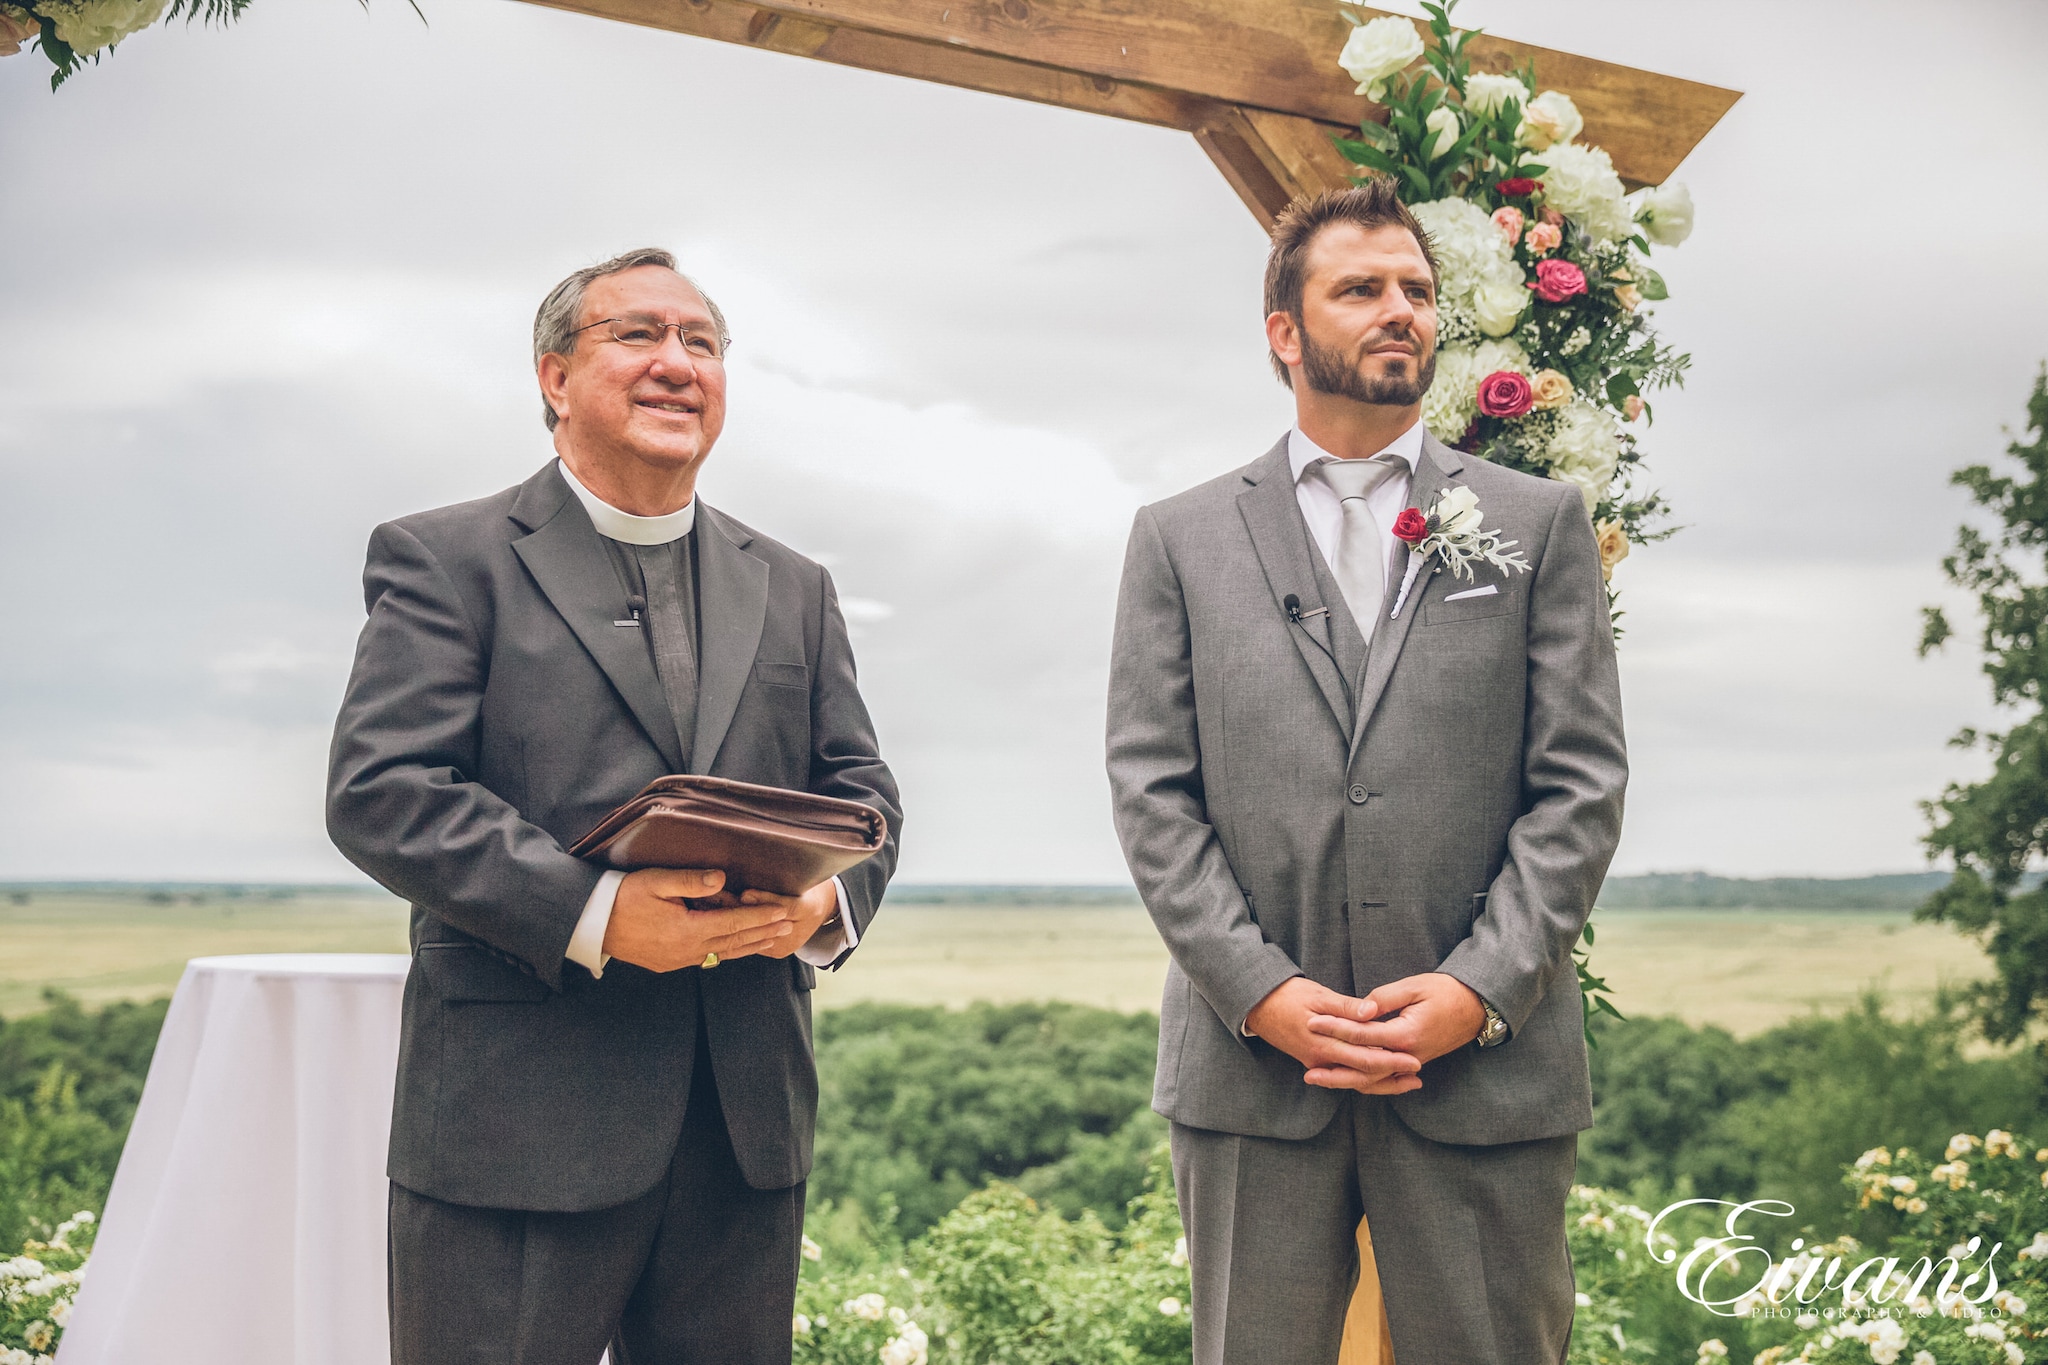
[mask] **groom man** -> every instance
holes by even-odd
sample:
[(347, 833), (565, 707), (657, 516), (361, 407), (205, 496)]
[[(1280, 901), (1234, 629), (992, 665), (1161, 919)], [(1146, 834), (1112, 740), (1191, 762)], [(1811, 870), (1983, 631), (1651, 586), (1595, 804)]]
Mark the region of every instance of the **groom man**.
[[(1333, 1365), (1360, 1264), (1354, 1234), (1367, 1219), (1394, 1359), (1401, 1365), (1535, 1365), (1564, 1358), (1575, 1299), (1563, 1221), (1578, 1132), (1592, 1122), (1580, 1004), (1571, 954), (1618, 839), (1626, 771), (1614, 650), (1595, 539), (1577, 488), (1511, 472), (1443, 446), (1420, 423), (1437, 356), (1437, 268), (1425, 233), (1385, 180), (1295, 203), (1275, 225), (1265, 281), (1266, 332), (1276, 370), (1295, 395), (1297, 426), (1252, 464), (1140, 511), (1129, 544), (1115, 627), (1106, 733), (1116, 824), (1135, 881), (1170, 950), (1154, 1104), (1170, 1121), (1176, 1183), (1191, 1253), (1196, 1365)], [(1462, 579), (1391, 535), (1403, 508), (1430, 509), (1453, 488), (1476, 495), (1481, 524), (1527, 558), (1527, 572), (1484, 567)]]
[[(365, 585), (369, 616), (334, 736), (328, 797), (329, 832), (346, 856), (414, 907), (389, 1166), (390, 1309), (394, 1365), (593, 1365), (608, 1346), (617, 1365), (712, 1361), (786, 1365), (817, 1096), (811, 1041), (813, 968), (838, 965), (868, 927), (896, 861), (898, 796), (858, 690), (846, 630), (826, 570), (696, 499), (695, 482), (725, 420), (727, 327), (720, 311), (660, 250), (640, 250), (570, 275), (539, 308), (533, 350), (556, 457), (516, 488), (379, 526), (371, 538)], [(884, 814), (890, 833), (880, 854), (800, 896), (724, 893), (722, 868), (611, 872), (569, 856), (565, 848), (654, 778), (687, 771), (862, 801)]]

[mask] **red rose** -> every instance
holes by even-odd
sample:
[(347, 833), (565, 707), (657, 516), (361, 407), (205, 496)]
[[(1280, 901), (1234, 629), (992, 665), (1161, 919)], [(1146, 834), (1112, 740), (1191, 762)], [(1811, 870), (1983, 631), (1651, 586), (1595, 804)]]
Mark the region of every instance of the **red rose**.
[(1556, 259), (1546, 259), (1539, 262), (1535, 269), (1535, 282), (1531, 286), (1542, 300), (1554, 304), (1562, 303), (1573, 297), (1587, 292), (1586, 276), (1580, 267), (1567, 261)]
[(1517, 417), (1529, 411), (1533, 404), (1533, 391), (1529, 380), (1519, 373), (1503, 371), (1491, 374), (1482, 381), (1478, 389), (1478, 407), (1480, 412), (1490, 417), (1503, 418)]
[(1427, 520), (1417, 507), (1409, 507), (1398, 515), (1392, 527), (1392, 534), (1398, 539), (1412, 545), (1422, 540), (1427, 534)]
[(1515, 177), (1497, 182), (1495, 191), (1505, 197), (1522, 198), (1532, 196), (1541, 190), (1542, 182), (1528, 177)]

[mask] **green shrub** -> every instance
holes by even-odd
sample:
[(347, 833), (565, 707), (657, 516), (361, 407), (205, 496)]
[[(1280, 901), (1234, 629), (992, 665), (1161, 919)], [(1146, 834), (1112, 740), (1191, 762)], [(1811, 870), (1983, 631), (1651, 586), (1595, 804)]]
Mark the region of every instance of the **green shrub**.
[(113, 1004), (89, 1013), (60, 992), (46, 992), (44, 1012), (0, 1023), (0, 1247), (20, 1246), (27, 1237), (44, 1235), (76, 1209), (102, 1208), (141, 1090), (169, 1001)]
[(1807, 1017), (1742, 1041), (1715, 1027), (1694, 1029), (1674, 1019), (1596, 1020), (1601, 1045), (1592, 1055), (1596, 1115), (1594, 1127), (1580, 1137), (1579, 1179), (1596, 1186), (1744, 1199), (1763, 1195), (1788, 1201), (1797, 1208), (1799, 1224), (1832, 1234), (1871, 1235), (1839, 1184), (1840, 1169), (1873, 1143), (1937, 1148), (1957, 1129), (1980, 1131), (1998, 1123), (2048, 1127), (2048, 1079), (2037, 1051), (1968, 1058), (1969, 1021), (1950, 1001), (1909, 1020), (1889, 1018), (1874, 993), (1847, 1015)]
[(1164, 1134), (1164, 1124), (1148, 1110), (1158, 1026), (1155, 1017), (1056, 1003), (947, 1008), (865, 1004), (824, 1012), (816, 1022), (821, 1092), (813, 1195), (832, 1204), (856, 1203), (874, 1220), (889, 1220), (905, 1238), (925, 1231), (991, 1178), (1017, 1183), (1070, 1218), (1090, 1208), (1112, 1229), (1144, 1186), (1147, 1156)]

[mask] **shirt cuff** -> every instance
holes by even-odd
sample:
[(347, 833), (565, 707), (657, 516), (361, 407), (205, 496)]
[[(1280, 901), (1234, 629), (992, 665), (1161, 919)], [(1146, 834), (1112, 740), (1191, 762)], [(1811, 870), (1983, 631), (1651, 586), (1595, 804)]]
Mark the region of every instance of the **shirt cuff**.
[(608, 870), (602, 875), (588, 898), (574, 930), (565, 955), (566, 960), (584, 966), (594, 978), (600, 978), (610, 956), (602, 951), (602, 946), (615, 903), (618, 889), (626, 874), (618, 870)]
[(796, 951), (798, 959), (818, 968), (831, 968), (838, 959), (857, 946), (859, 938), (842, 880), (835, 876), (833, 880), (838, 905), (838, 923), (830, 932), (822, 930)]

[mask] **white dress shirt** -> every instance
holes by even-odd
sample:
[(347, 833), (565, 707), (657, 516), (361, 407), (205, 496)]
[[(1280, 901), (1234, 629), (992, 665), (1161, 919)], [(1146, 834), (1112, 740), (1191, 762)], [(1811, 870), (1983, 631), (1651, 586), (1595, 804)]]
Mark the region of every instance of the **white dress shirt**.
[[(693, 531), (696, 511), (694, 498), (679, 511), (652, 518), (629, 514), (603, 501), (581, 484), (565, 463), (558, 459), (558, 469), (601, 535), (622, 543), (644, 546), (669, 544)], [(603, 874), (587, 900), (564, 956), (588, 969), (594, 977), (600, 977), (611, 956), (601, 950), (624, 871), (608, 870)], [(841, 954), (857, 945), (858, 937), (842, 880), (834, 878), (839, 920), (833, 931), (819, 933), (797, 950), (796, 957), (816, 967), (829, 967)]]
[[(1321, 477), (1304, 477), (1307, 471), (1323, 461), (1339, 458), (1320, 448), (1296, 426), (1289, 434), (1288, 455), (1299, 506), (1327, 566), (1335, 563), (1343, 519), (1341, 500), (1334, 488)], [(1375, 455), (1397, 455), (1406, 465), (1408, 478), (1386, 478), (1365, 499), (1379, 531), (1383, 563), (1390, 562), (1398, 542), (1392, 533), (1393, 522), (1409, 504), (1410, 485), (1422, 453), (1424, 426), (1419, 420)]]

